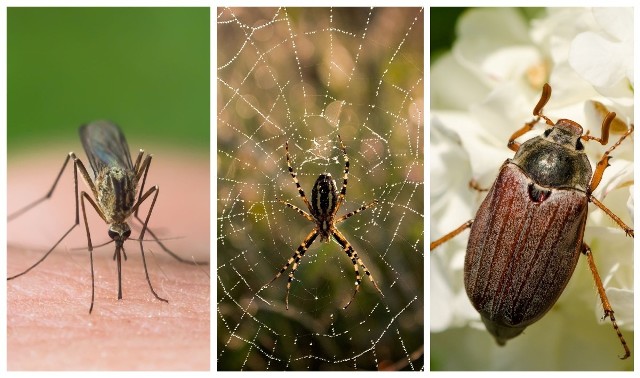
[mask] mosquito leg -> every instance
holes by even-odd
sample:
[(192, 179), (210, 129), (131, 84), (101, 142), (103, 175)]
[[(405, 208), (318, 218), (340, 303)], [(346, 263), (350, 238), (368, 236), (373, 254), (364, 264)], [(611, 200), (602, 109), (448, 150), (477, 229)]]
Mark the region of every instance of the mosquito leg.
[[(138, 169), (139, 162), (142, 157), (143, 151), (141, 150), (136, 161), (136, 168), (138, 168), (136, 171), (136, 178), (138, 182), (142, 176), (142, 182), (140, 188), (137, 202), (141, 202), (141, 198), (144, 191), (144, 187), (146, 182), (147, 175), (150, 165), (152, 159), (152, 155), (147, 155), (142, 165)], [(135, 216), (138, 217), (138, 210), (140, 209), (136, 207)]]
[[(154, 296), (159, 300), (168, 303), (168, 300), (159, 297), (153, 288), (150, 279), (147, 267), (146, 260), (142, 243), (144, 238), (144, 235), (147, 230), (147, 226), (159, 193), (159, 186), (153, 186), (146, 192), (141, 196), (139, 201), (134, 205), (136, 213), (141, 203), (145, 201), (151, 194), (154, 194), (150, 208), (147, 215), (146, 219), (143, 224), (143, 228), (140, 235), (139, 241), (145, 274), (149, 287)], [(148, 155), (149, 162), (150, 160)]]
[[(142, 182), (140, 187), (139, 194), (134, 214), (134, 218), (138, 221), (160, 247), (165, 252), (181, 263), (186, 263), (194, 265), (208, 265), (210, 261), (194, 261), (183, 258), (173, 252), (161, 242), (154, 232), (148, 227), (147, 222), (143, 221), (138, 215), (139, 209), (139, 205), (146, 199), (148, 195), (146, 195), (142, 199), (148, 171), (153, 156), (148, 154), (140, 166), (140, 162), (142, 157), (143, 151), (141, 150), (136, 160), (136, 165), (135, 165), (138, 181), (142, 176)], [(139, 238), (142, 239), (143, 232)], [(125, 261), (126, 259), (126, 253), (125, 256)]]
[[(8, 277), (7, 280), (11, 280), (21, 276), (29, 272), (45, 260), (49, 255), (67, 236), (79, 223), (78, 182), (78, 172), (79, 170), (90, 188), (95, 192), (95, 188), (86, 169), (80, 160), (76, 157), (74, 153), (69, 153), (63, 165), (63, 168), (58, 175), (52, 187), (47, 195), (17, 212), (10, 217), (12, 219), (50, 197), (54, 190), (66, 165), (70, 159), (74, 161), (74, 184), (75, 214), (75, 219), (74, 223), (42, 257), (32, 265), (21, 273)], [(99, 211), (98, 213), (103, 217), (103, 216)]]
[(144, 154), (144, 150), (140, 149), (137, 156), (134, 166), (134, 172), (138, 172), (140, 168), (140, 164), (142, 160), (142, 158)]
[[(183, 263), (194, 265), (209, 265), (209, 261), (205, 261), (184, 259), (172, 251), (161, 242), (161, 241), (149, 227), (145, 230), (149, 233), (154, 240), (161, 248), (164, 252), (168, 254), (176, 260)], [(140, 218), (135, 218), (143, 225), (145, 224)], [(126, 253), (125, 255), (125, 261), (126, 259)]]
[(158, 296), (158, 295), (153, 288), (152, 284), (151, 284), (149, 275), (147, 267), (146, 260), (142, 244), (142, 241), (140, 241), (140, 247), (143, 263), (146, 279), (148, 283), (149, 287), (155, 298), (161, 301), (168, 303), (168, 300), (165, 299)]
[(91, 249), (89, 252), (90, 256), (91, 277), (92, 283), (92, 288), (91, 303), (89, 311), (89, 314), (91, 314), (93, 308), (95, 295), (94, 282), (94, 272), (93, 257)]
[(82, 202), (81, 200), (81, 205), (86, 232), (87, 236), (88, 248), (90, 256), (91, 268), (92, 292), (92, 296), (90, 308), (89, 313), (91, 314), (94, 305), (95, 289), (94, 273), (92, 252), (93, 250), (88, 223), (86, 215), (85, 203), (85, 199), (89, 202), (98, 214), (104, 219), (104, 214), (100, 210), (96, 204), (86, 192), (82, 191), (81, 194)]
[[(61, 169), (56, 177), (52, 186), (48, 192), (42, 197), (13, 213), (8, 216), (8, 222), (18, 217), (37, 205), (51, 197), (60, 179), (63, 172), (71, 157), (71, 154), (68, 154), (65, 159)], [(77, 187), (77, 173), (76, 175), (76, 189)], [(77, 190), (76, 192), (76, 199), (77, 197)], [(77, 205), (77, 198), (76, 203)]]

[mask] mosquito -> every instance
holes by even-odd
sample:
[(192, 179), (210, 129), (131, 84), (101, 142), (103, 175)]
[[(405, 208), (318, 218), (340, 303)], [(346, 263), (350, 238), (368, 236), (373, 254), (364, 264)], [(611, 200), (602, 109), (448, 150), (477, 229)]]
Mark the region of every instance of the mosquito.
[[(108, 235), (115, 244), (114, 259), (117, 263), (118, 283), (118, 300), (122, 299), (121, 267), (122, 259), (127, 260), (124, 243), (132, 235), (127, 219), (133, 214), (143, 225), (139, 238), (135, 239), (139, 242), (146, 279), (150, 289), (156, 299), (168, 303), (166, 299), (160, 297), (155, 291), (150, 281), (142, 242), (147, 231), (166, 252), (181, 262), (187, 262), (166, 248), (148, 227), (148, 223), (159, 193), (159, 187), (156, 185), (144, 191), (145, 182), (152, 158), (151, 154), (144, 155), (144, 151), (140, 149), (134, 165), (124, 134), (117, 125), (108, 121), (96, 121), (80, 127), (79, 132), (82, 144), (94, 174), (93, 180), (82, 162), (72, 151), (68, 154), (51, 188), (46, 195), (10, 215), (9, 220), (14, 219), (51, 197), (69, 161), (73, 161), (75, 190), (75, 222), (62, 236), (38, 261), (22, 272), (6, 279), (11, 280), (26, 274), (45, 260), (48, 256), (80, 222), (79, 213), (79, 199), (86, 231), (91, 267), (92, 292), (89, 313), (91, 314), (94, 304), (95, 290), (93, 260), (93, 248), (86, 213), (86, 203), (90, 204), (104, 222), (109, 225)], [(144, 221), (138, 217), (138, 211), (141, 204), (152, 196), (151, 205)], [(78, 171), (91, 193), (83, 191), (78, 194)], [(142, 179), (139, 191), (136, 189)]]

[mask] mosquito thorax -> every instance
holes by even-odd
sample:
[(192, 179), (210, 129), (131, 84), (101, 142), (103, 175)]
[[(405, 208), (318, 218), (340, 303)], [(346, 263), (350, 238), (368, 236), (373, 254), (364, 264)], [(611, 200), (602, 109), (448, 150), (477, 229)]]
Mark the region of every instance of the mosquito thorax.
[(135, 202), (137, 182), (135, 173), (118, 167), (111, 167), (102, 171), (95, 179), (97, 192), (97, 197), (98, 203), (109, 223), (116, 222), (123, 222), (130, 215)]

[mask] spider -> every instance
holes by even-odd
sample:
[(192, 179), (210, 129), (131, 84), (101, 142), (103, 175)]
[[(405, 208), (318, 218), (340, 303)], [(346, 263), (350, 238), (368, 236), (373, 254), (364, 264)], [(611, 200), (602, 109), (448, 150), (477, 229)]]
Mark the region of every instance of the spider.
[(301, 186), (291, 165), (287, 141), (285, 145), (287, 163), (289, 172), (296, 185), (300, 196), (308, 209), (309, 213), (290, 203), (277, 198), (281, 202), (288, 207), (296, 211), (309, 221), (316, 225), (298, 247), (296, 251), (276, 275), (265, 287), (270, 285), (285, 272), (293, 262), (293, 266), (288, 278), (286, 298), (286, 309), (288, 310), (290, 286), (301, 258), (319, 235), (321, 241), (329, 242), (332, 236), (351, 260), (354, 267), (356, 277), (354, 293), (349, 301), (342, 309), (346, 309), (352, 302), (360, 288), (361, 280), (358, 263), (379, 293), (384, 296), (367, 268), (346, 238), (335, 226), (340, 223), (358, 213), (377, 204), (377, 199), (351, 212), (336, 218), (336, 214), (343, 203), (346, 195), (349, 167), (349, 162), (345, 147), (339, 135), (338, 136), (345, 162), (343, 182), (342, 188), (338, 196), (336, 184), (330, 173), (322, 173), (316, 181), (312, 189), (312, 202), (308, 200)]

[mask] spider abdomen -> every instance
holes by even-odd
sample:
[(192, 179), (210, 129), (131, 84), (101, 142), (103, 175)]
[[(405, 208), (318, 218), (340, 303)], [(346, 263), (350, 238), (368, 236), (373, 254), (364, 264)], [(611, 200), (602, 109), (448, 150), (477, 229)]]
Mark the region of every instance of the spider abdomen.
[(330, 173), (324, 173), (319, 176), (314, 185), (312, 191), (312, 200), (311, 205), (313, 213), (312, 216), (315, 218), (320, 229), (320, 235), (322, 240), (329, 240), (331, 226), (338, 200), (337, 189), (336, 184)]

